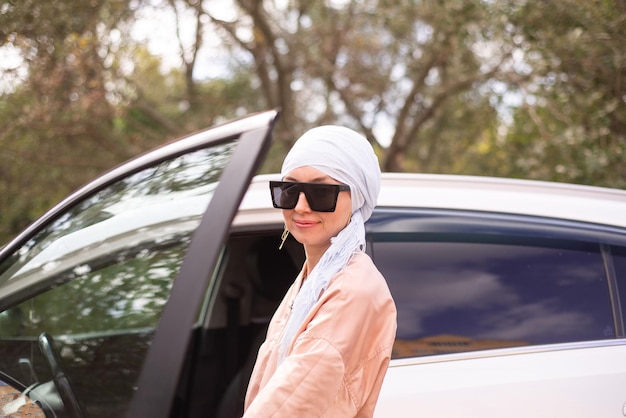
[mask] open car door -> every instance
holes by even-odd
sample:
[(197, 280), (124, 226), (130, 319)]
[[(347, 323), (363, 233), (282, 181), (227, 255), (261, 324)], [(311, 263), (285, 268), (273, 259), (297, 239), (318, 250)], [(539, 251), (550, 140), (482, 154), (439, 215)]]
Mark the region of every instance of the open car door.
[(7, 405), (0, 404), (0, 416), (22, 413), (23, 404), (36, 405), (46, 417), (96, 418), (113, 416), (162, 417), (170, 415), (192, 333), (230, 226), (251, 179), (267, 153), (278, 111), (267, 111), (201, 131), (146, 153), (109, 171), (67, 197), (0, 250), (0, 395), (6, 394), (12, 399)]
[(223, 171), (220, 181), (193, 237), (178, 276), (175, 281), (142, 370), (137, 391), (127, 417), (169, 417), (193, 327), (202, 303), (208, 283), (216, 266), (219, 255), (233, 219), (250, 182), (267, 151), (270, 141), (271, 129), (277, 116), (273, 111), (233, 124), (235, 135), (229, 138), (238, 142), (230, 161)]

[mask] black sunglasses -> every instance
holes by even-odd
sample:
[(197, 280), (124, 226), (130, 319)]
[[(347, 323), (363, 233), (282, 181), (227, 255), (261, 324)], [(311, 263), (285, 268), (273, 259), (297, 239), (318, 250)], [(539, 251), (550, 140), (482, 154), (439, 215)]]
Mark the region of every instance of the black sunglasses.
[(335, 212), (338, 195), (341, 191), (350, 191), (350, 186), (342, 184), (308, 183), (296, 182), (270, 181), (270, 189), (272, 197), (273, 207), (283, 209), (293, 209), (297, 204), (300, 193), (304, 193), (308, 204), (311, 210), (319, 212)]

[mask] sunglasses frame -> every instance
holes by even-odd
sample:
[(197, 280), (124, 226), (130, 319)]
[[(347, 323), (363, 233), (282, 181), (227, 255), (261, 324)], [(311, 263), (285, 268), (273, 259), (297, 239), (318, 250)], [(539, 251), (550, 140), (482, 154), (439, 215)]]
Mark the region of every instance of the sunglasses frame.
[[(308, 204), (311, 210), (317, 212), (335, 212), (337, 200), (340, 192), (345, 191), (350, 191), (350, 186), (343, 184), (317, 183), (303, 182), (276, 181), (270, 181), (269, 184), (273, 207), (280, 209), (294, 209), (298, 202), (300, 193), (304, 193)], [(333, 190), (334, 190), (334, 197), (332, 207), (328, 208), (321, 208), (324, 210), (319, 210), (319, 207), (315, 201), (315, 198), (311, 199), (314, 195), (311, 189), (320, 186)], [(281, 206), (275, 202), (274, 189), (279, 188), (283, 193), (286, 186), (297, 187), (298, 189), (298, 194), (292, 207)]]

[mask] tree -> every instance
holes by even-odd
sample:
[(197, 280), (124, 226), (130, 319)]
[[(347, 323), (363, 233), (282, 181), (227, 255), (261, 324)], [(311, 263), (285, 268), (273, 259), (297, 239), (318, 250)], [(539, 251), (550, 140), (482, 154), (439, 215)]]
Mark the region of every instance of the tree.
[[(237, 4), (242, 14), (231, 21), (211, 19), (225, 34), (226, 43), (238, 46), (249, 55), (257, 79), (271, 107), (282, 107), (284, 120), (277, 140), (283, 154), (302, 131), (311, 126), (326, 123), (342, 123), (364, 132), (377, 149), (384, 171), (418, 170), (441, 171), (460, 169), (465, 166), (450, 158), (441, 158), (449, 147), (458, 149), (476, 142), (478, 137), (467, 138), (467, 127), (446, 123), (459, 117), (467, 123), (473, 110), (482, 120), (478, 127), (495, 125), (497, 111), (489, 102), (489, 84), (497, 80), (507, 83), (519, 83), (524, 79), (511, 64), (512, 47), (498, 48), (508, 41), (499, 16), (492, 14), (491, 4), (462, 1), (371, 1), (331, 3), (291, 1), (281, 10), (270, 2), (238, 0)], [(480, 50), (490, 48), (490, 59), (483, 59)], [(266, 169), (275, 170), (278, 166), (270, 161)]]
[(128, 154), (131, 147), (123, 138), (115, 135), (113, 127), (116, 111), (107, 99), (107, 68), (103, 57), (108, 54), (110, 31), (128, 16), (129, 11), (127, 1), (113, 1), (102, 3), (82, 0), (69, 2), (57, 1), (41, 2), (27, 0), (3, 5), (0, 26), (0, 45), (9, 44), (22, 51), (23, 67), (27, 68), (27, 78), (8, 93), (3, 94), (0, 110), (0, 119), (4, 128), (0, 134), (0, 140), (3, 145), (0, 152), (3, 228), (0, 234), (3, 238), (20, 229), (74, 188)]
[[(383, 170), (473, 174), (557, 180), (621, 187), (626, 187), (623, 161), (626, 128), (624, 35), (624, 0), (551, 0), (540, 3), (451, 0), (272, 1), (235, 0), (217, 5), (209, 0), (104, 1), (26, 0), (1, 6), (0, 44), (19, 50), (25, 64), (14, 70), (23, 79), (1, 95), (0, 201), (0, 240), (13, 234), (72, 189), (107, 168), (163, 142), (222, 121), (269, 108), (281, 108), (281, 116), (263, 172), (276, 171), (289, 147), (302, 132), (313, 126), (332, 123), (346, 125), (366, 134), (379, 156)], [(168, 11), (174, 19), (180, 66), (166, 68), (147, 46), (131, 38), (131, 28), (141, 12), (153, 8)], [(202, 78), (201, 67), (220, 66), (222, 73)]]
[(506, 137), (510, 165), (515, 175), (548, 180), (600, 185), (611, 187), (626, 188), (626, 168), (623, 161), (626, 155), (626, 41), (626, 3), (618, 1), (604, 1), (582, 2), (566, 0), (526, 4), (510, 12), (517, 32), (524, 40), (522, 46), (527, 62), (532, 68), (533, 82), (519, 92), (524, 102), (514, 111), (515, 119)]

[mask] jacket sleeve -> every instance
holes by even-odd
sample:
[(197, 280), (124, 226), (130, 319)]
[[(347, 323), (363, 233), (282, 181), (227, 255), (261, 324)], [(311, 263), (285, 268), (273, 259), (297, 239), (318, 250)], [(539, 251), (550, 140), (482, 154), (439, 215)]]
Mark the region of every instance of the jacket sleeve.
[[(258, 394), (244, 414), (244, 418), (261, 417), (289, 418), (302, 416), (311, 417), (322, 416), (327, 408), (335, 402), (341, 390), (344, 372), (344, 367), (341, 355), (330, 342), (319, 338), (306, 338), (301, 335), (295, 348), (279, 367), (267, 384)], [(350, 415), (354, 416), (356, 411)]]

